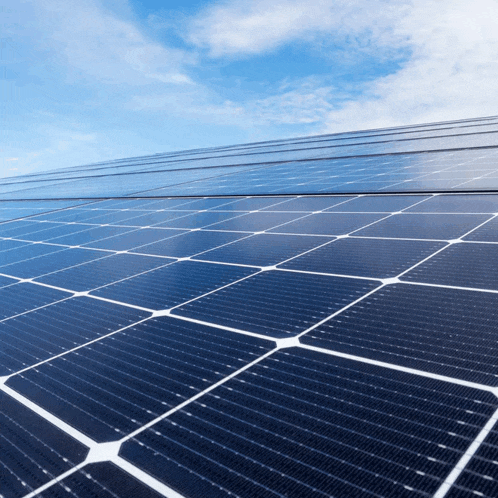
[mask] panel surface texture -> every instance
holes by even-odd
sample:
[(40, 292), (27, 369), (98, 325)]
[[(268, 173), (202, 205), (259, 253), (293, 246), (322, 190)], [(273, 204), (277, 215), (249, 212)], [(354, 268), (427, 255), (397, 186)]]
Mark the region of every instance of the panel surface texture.
[(122, 456), (189, 497), (252, 496), (322, 497), (329, 496), (369, 496), (402, 497), (429, 496), (436, 491), (495, 409), (497, 401), (491, 394), (446, 384), (442, 382), (304, 350), (290, 349), (272, 355), (129, 441), (121, 449)]
[(282, 497), (387, 498), (497, 498), (498, 472), (498, 116), (171, 152), (112, 160), (0, 179), (0, 498), (157, 498)]

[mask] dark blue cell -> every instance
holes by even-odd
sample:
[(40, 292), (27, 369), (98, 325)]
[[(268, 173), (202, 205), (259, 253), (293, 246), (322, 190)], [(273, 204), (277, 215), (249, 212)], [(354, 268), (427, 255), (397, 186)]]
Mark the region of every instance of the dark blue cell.
[(269, 234), (259, 234), (210, 251), (201, 254), (197, 257), (203, 260), (260, 266), (265, 266), (274, 265), (324, 244), (333, 239), (329, 237), (297, 236), (291, 235)]
[(428, 198), (428, 197), (412, 195), (394, 195), (390, 196), (378, 195), (373, 195), (371, 196), (362, 196), (333, 207), (327, 210), (329, 212), (334, 212), (338, 211), (347, 212), (395, 212), (406, 208), (423, 200)]
[(149, 256), (142, 256), (131, 254), (116, 254), (94, 261), (76, 266), (69, 269), (55, 272), (36, 279), (37, 281), (51, 285), (80, 292), (81, 291), (86, 291), (124, 279), (171, 263), (175, 261), (174, 259), (164, 258), (157, 258)]
[(402, 238), (432, 239), (447, 240), (459, 238), (491, 217), (489, 215), (477, 214), (420, 214), (402, 213), (390, 217), (364, 229), (355, 232), (355, 235), (373, 237)]
[(0, 391), (0, 429), (2, 450), (0, 458), (0, 472), (1, 494), (3, 498), (17, 498), (25, 495), (52, 480), (84, 460), (89, 449), (5, 393)]
[[(18, 248), (24, 246), (25, 246), (30, 243), (29, 242), (25, 242), (14, 240), (0, 240), (0, 252), (9, 251), (9, 250)], [(4, 257), (0, 254), (0, 258)]]
[(92, 224), (99, 224), (129, 225), (133, 225), (132, 223), (128, 224), (126, 221), (140, 216), (148, 214), (148, 212), (143, 210), (142, 211), (134, 210), (124, 210), (120, 211), (101, 211), (100, 214), (98, 210), (93, 212), (97, 215), (87, 221)]
[(147, 226), (161, 224), (166, 221), (178, 218), (192, 213), (192, 211), (184, 210), (181, 211), (177, 210), (169, 210), (163, 211), (151, 212), (139, 215), (138, 211), (136, 216), (120, 221), (113, 223), (116, 225), (139, 226)]
[(470, 233), (464, 237), (464, 240), (469, 241), (495, 242), (498, 242), (498, 218), (493, 218), (483, 225)]
[(2, 232), (1, 230), (0, 236), (5, 237), (11, 237), (25, 240), (32, 240), (27, 237), (36, 233), (44, 231), (52, 228), (56, 228), (60, 226), (59, 224), (46, 222), (40, 222), (34, 223), (29, 221), (17, 222), (15, 227), (13, 224), (12, 227), (4, 226)]
[(21, 283), (0, 288), (0, 319), (2, 319), (22, 313), (54, 302), (69, 297), (69, 293), (28, 283)]
[(324, 210), (353, 198), (348, 196), (323, 196), (319, 197), (313, 196), (302, 196), (304, 197), (285, 199), (286, 201), (264, 209), (261, 211), (285, 211), (308, 212), (319, 211)]
[(162, 498), (164, 495), (152, 489), (145, 484), (121, 469), (111, 462), (102, 462), (86, 465), (83, 469), (76, 471), (47, 489), (36, 495), (39, 498), (86, 498), (90, 497), (109, 498), (128, 498), (132, 497), (141, 498)]
[(131, 231), (111, 237), (90, 242), (84, 245), (88, 247), (120, 251), (132, 249), (166, 239), (184, 233), (184, 231), (182, 230), (146, 228), (134, 229)]
[(418, 204), (408, 209), (407, 212), (460, 213), (488, 213), (493, 214), (498, 212), (498, 195), (468, 195), (439, 195), (432, 197), (426, 201)]
[(163, 317), (150, 320), (96, 342), (9, 379), (9, 386), (99, 442), (113, 440), (133, 431), (266, 353), (275, 346), (272, 342), (229, 332), (168, 317)]
[(224, 286), (254, 273), (256, 269), (191, 261), (181, 261), (105, 287), (92, 292), (94, 295), (150, 309), (157, 310), (167, 309), (198, 297), (203, 294)]
[(15, 279), (9, 278), (4, 276), (0, 276), (0, 288), (15, 284), (15, 283), (19, 282)]
[(77, 248), (72, 248), (50, 254), (0, 267), (2, 272), (11, 275), (21, 278), (31, 278), (36, 277), (66, 268), (72, 267), (86, 262), (104, 257), (109, 253), (101, 251), (81, 249)]
[(273, 229), (269, 232), (299, 234), (332, 235), (341, 235), (349, 233), (374, 222), (385, 216), (381, 214), (333, 213), (316, 213), (305, 217), (295, 221)]
[(483, 289), (498, 290), (498, 275), (495, 270), (498, 266), (498, 246), (494, 244), (464, 243), (453, 244), (404, 275), (403, 280), (473, 288)]
[(243, 233), (208, 231), (193, 231), (187, 233), (141, 247), (133, 251), (144, 254), (177, 257), (189, 257), (226, 244), (230, 243), (247, 236), (247, 234)]
[(22, 236), (23, 240), (38, 241), (48, 241), (55, 238), (62, 237), (86, 230), (92, 228), (92, 225), (76, 224), (58, 224), (58, 226), (44, 230), (38, 231), (34, 233), (25, 235)]
[(136, 229), (129, 227), (105, 226), (94, 226), (93, 228), (87, 229), (76, 233), (55, 238), (50, 240), (50, 243), (67, 245), (72, 246), (84, 245), (88, 243), (93, 242), (110, 237), (129, 232)]
[(48, 254), (60, 252), (67, 248), (53, 245), (39, 244), (29, 244), (18, 247), (14, 247), (1, 253), (0, 262), (0, 272), (4, 273), (8, 273), (5, 269), (7, 265), (24, 261), (30, 261), (34, 259)]
[[(205, 209), (221, 208), (222, 210), (222, 206), (229, 205), (239, 200), (238, 198), (233, 198), (225, 197), (223, 198), (213, 198), (193, 199), (186, 203), (182, 205), (182, 209), (207, 210)], [(188, 201), (185, 198), (184, 201)]]
[(498, 338), (498, 295), (494, 294), (415, 285), (397, 284), (386, 286), (303, 336), (300, 341), (310, 345), (460, 379), (493, 386), (498, 385), (498, 365), (493, 351)]
[(256, 232), (266, 230), (283, 225), (302, 216), (301, 213), (290, 213), (285, 212), (281, 213), (267, 212), (258, 212), (254, 213), (249, 213), (242, 216), (233, 218), (210, 226), (210, 230), (227, 230)]
[(351, 279), (281, 271), (269, 270), (184, 305), (174, 310), (174, 314), (225, 326), (257, 333), (277, 338), (296, 335), (315, 324), (374, 289), (380, 283), (366, 280)]
[(476, 496), (488, 498), (493, 498), (498, 496), (498, 432), (495, 426), (489, 433), (445, 497), (451, 498), (475, 498)]
[(237, 217), (241, 216), (245, 213), (241, 212), (207, 211), (192, 214), (159, 224), (160, 227), (179, 228), (185, 228), (189, 229), (198, 228), (202, 228), (217, 223)]
[(375, 278), (387, 278), (394, 277), (421, 261), (443, 247), (446, 243), (440, 242), (395, 240), (356, 238), (348, 237), (316, 249), (289, 261), (279, 267), (312, 272), (359, 276)]
[(401, 498), (432, 495), (440, 486), (495, 410), (496, 400), (490, 393), (405, 373), (292, 347), (273, 354), (123, 444), (119, 455), (188, 497), (255, 496), (321, 497), (326, 496), (363, 496)]
[(62, 353), (73, 348), (148, 317), (149, 313), (135, 309), (85, 297), (79, 297), (60, 302), (10, 319), (0, 323), (0, 376), (8, 375)]
[(270, 206), (275, 206), (288, 200), (288, 198), (282, 197), (255, 197), (251, 198), (245, 198), (239, 199), (229, 204), (225, 204), (221, 206), (213, 208), (211, 210), (218, 210), (227, 211), (231, 210), (240, 211), (247, 211), (258, 210), (263, 209)]

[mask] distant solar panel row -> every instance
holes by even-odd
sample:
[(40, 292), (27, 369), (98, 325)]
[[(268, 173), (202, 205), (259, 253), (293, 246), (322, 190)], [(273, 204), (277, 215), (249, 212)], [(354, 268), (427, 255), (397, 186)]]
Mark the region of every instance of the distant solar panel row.
[[(200, 195), (204, 197), (111, 199), (102, 194), (114, 180), (97, 183), (90, 175), (157, 167), (157, 162), (222, 164), (221, 157), (285, 154), (342, 147), (370, 151), (380, 147), (415, 149), (428, 141), (444, 144), (489, 141), (498, 124), (496, 119), (456, 123), (191, 152), (68, 169), (6, 182), (3, 197), (12, 187), (50, 197), (54, 187), (34, 185), (66, 177), (70, 200), (0, 201), (0, 497), (26, 497), (274, 497), (496, 497), (497, 487), (498, 360), (495, 352), (498, 334), (497, 232), (498, 194), (434, 194), (443, 184), (456, 186), (456, 171), (472, 172), (474, 188), (493, 189), (493, 184), (474, 186), (484, 177), (493, 179), (495, 149), (366, 157), (322, 162), (323, 176), (314, 163), (293, 162), (237, 173), (228, 181), (191, 177), (184, 186), (151, 191), (151, 195)], [(434, 177), (416, 194), (355, 195), (348, 192), (374, 191), (366, 171), (393, 181), (393, 171), (406, 171), (410, 191), (420, 172)], [(74, 189), (83, 175), (102, 199), (77, 200)], [(331, 190), (324, 177), (338, 174), (337, 195), (307, 195)], [(213, 197), (211, 193), (239, 193), (259, 190), (265, 196)], [(270, 195), (287, 191), (304, 195)], [(256, 175), (265, 168), (264, 182)]]

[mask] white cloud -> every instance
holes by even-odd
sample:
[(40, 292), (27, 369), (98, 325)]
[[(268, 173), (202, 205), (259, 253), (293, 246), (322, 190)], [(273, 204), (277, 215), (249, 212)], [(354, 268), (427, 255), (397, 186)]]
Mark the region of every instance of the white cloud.
[(498, 32), (495, 27), (498, 16), (498, 3), (494, 0), (477, 0), (470, 2), (460, 0), (432, 1), (418, 1), (410, 11), (395, 27), (398, 34), (410, 40), (412, 55), (400, 70), (390, 75), (377, 79), (370, 84), (361, 98), (348, 102), (339, 110), (331, 112), (325, 121), (324, 130), (334, 132), (364, 128), (370, 128), (483, 116), (498, 114), (498, 95), (495, 88), (498, 77)]
[(51, 50), (54, 57), (72, 70), (72, 78), (90, 77), (109, 84), (141, 85), (156, 82), (174, 84), (193, 83), (185, 71), (185, 66), (194, 62), (195, 58), (180, 50), (166, 47), (149, 39), (130, 21), (121, 19), (92, 0), (46, 0), (32, 3), (44, 32), (39, 42), (41, 47)]
[(278, 0), (270, 2), (263, 0), (254, 0), (250, 2), (239, 0), (235, 2), (217, 4), (206, 9), (191, 23), (187, 38), (193, 44), (207, 48), (213, 57), (232, 55), (248, 55), (262, 53), (296, 40), (312, 40), (318, 35), (324, 35), (328, 37), (353, 37), (348, 43), (359, 42), (353, 38), (367, 36), (377, 40), (377, 45), (392, 42), (394, 34), (391, 29), (394, 19), (398, 19), (405, 14), (407, 3), (403, 0), (398, 0), (395, 4), (386, 0)]

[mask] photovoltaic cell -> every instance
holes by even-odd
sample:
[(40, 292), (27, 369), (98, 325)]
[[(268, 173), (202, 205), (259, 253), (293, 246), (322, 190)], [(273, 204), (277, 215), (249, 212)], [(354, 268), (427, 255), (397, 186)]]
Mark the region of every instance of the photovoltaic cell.
[(281, 268), (313, 272), (360, 276), (374, 278), (393, 278), (424, 259), (443, 247), (446, 243), (438, 242), (358, 238), (348, 237), (314, 250), (280, 265)]
[(496, 242), (498, 242), (498, 218), (495, 217), (483, 225), (464, 237), (464, 240), (469, 241)]
[(0, 288), (8, 286), (14, 284), (18, 282), (18, 280), (2, 276), (0, 276)]
[(77, 248), (69, 249), (65, 249), (52, 254), (44, 255), (31, 259), (3, 266), (0, 267), (0, 272), (21, 278), (33, 278), (56, 271), (75, 266), (89, 261), (104, 257), (109, 254), (102, 251), (82, 249)]
[(105, 287), (92, 292), (92, 294), (117, 301), (143, 307), (148, 309), (159, 310), (167, 309), (195, 298), (248, 276), (257, 271), (250, 268), (214, 264), (191, 261), (181, 261)]
[(155, 491), (148, 486), (133, 477), (110, 462), (101, 462), (87, 465), (82, 469), (73, 473), (69, 476), (40, 493), (35, 496), (38, 498), (84, 498), (88, 497), (111, 498), (127, 498), (131, 497), (150, 498), (161, 498), (163, 495)]
[(189, 257), (226, 244), (230, 243), (247, 236), (247, 233), (239, 233), (216, 231), (193, 231), (187, 233), (154, 243), (143, 246), (133, 251), (138, 253), (162, 256), (179, 257)]
[(308, 197), (292, 198), (288, 199), (284, 202), (263, 209), (263, 211), (298, 211), (296, 212), (306, 211), (310, 212), (323, 210), (344, 202), (354, 197), (342, 196), (326, 196), (324, 197)]
[(90, 242), (94, 242), (98, 240), (129, 232), (134, 229), (128, 227), (106, 226), (96, 226), (76, 233), (55, 238), (50, 240), (50, 244), (59, 244), (73, 246), (84, 245)]
[(295, 335), (305, 330), (374, 289), (379, 283), (366, 280), (350, 279), (271, 270), (266, 271), (175, 309), (173, 314), (278, 338)]
[(251, 213), (215, 224), (208, 227), (212, 230), (224, 230), (247, 231), (262, 231), (285, 224), (303, 216), (299, 213), (282, 213), (260, 212)]
[(88, 449), (84, 446), (8, 395), (0, 391), (0, 420), (2, 452), (0, 463), (0, 473), (1, 493), (3, 498), (16, 498), (25, 495), (43, 485), (85, 459)]
[(498, 295), (487, 293), (401, 284), (387, 286), (301, 337), (302, 343), (331, 350), (473, 382), (494, 386), (498, 385), (498, 367), (494, 353), (494, 345), (498, 339)]
[(87, 247), (91, 247), (100, 249), (104, 249), (120, 251), (133, 249), (139, 247), (163, 240), (185, 233), (185, 231), (171, 229), (169, 230), (163, 229), (143, 228), (141, 229), (133, 229), (125, 233), (99, 240), (89, 242), (84, 245)]
[(318, 246), (325, 244), (334, 239), (330, 237), (315, 236), (301, 236), (273, 234), (260, 234), (252, 236), (222, 247), (201, 254), (198, 258), (203, 260), (259, 266), (262, 267), (277, 264), (299, 254), (313, 249)]
[(432, 239), (449, 240), (459, 238), (491, 217), (489, 215), (481, 214), (407, 214), (402, 213), (389, 217), (376, 224), (356, 232), (355, 235), (373, 237), (405, 238)]
[[(27, 242), (23, 242), (15, 240), (0, 240), (0, 252), (8, 251), (8, 250), (16, 248), (27, 245), (29, 243)], [(2, 256), (1, 254), (0, 257)]]
[(244, 212), (237, 212), (229, 211), (231, 212), (216, 211), (218, 212), (205, 211), (180, 217), (173, 220), (162, 223), (158, 226), (164, 227), (179, 228), (186, 228), (190, 229), (197, 228), (201, 228), (244, 215)]
[(401, 210), (420, 202), (429, 197), (425, 196), (409, 196), (405, 195), (395, 196), (370, 196), (358, 197), (342, 204), (332, 207), (326, 211), (331, 212), (339, 211), (343, 212), (393, 212)]
[(457, 390), (450, 384), (317, 353), (292, 348), (274, 354), (126, 442), (120, 455), (188, 497), (257, 496), (320, 497), (331, 496), (394, 497), (430, 496), (436, 491), (495, 409), (496, 399), (490, 394), (460, 386)]
[(94, 300), (86, 297), (77, 297), (49, 306), (0, 322), (0, 376), (11, 374), (69, 350), (150, 316), (149, 313), (111, 303)]
[(498, 196), (494, 195), (439, 195), (431, 198), (427, 201), (407, 209), (408, 212), (431, 212), (454, 213), (494, 213), (498, 212)]
[(341, 213), (317, 213), (302, 218), (271, 230), (271, 232), (279, 233), (300, 234), (329, 235), (344, 235), (382, 219), (386, 215), (382, 214), (359, 214), (355, 213), (351, 214)]
[[(415, 268), (402, 277), (403, 280), (473, 288), (498, 290), (498, 274), (492, 270), (498, 267), (498, 244), (461, 243), (453, 244), (441, 252)], [(458, 271), (453, 270), (458, 267)]]
[(19, 283), (8, 287), (0, 288), (0, 320), (22, 313), (66, 298), (71, 296), (69, 293), (28, 283)]
[(72, 290), (79, 292), (86, 291), (121, 280), (158, 267), (166, 265), (175, 261), (174, 259), (164, 258), (159, 258), (129, 254), (117, 254), (76, 266), (66, 270), (58, 271), (36, 279), (37, 281), (54, 286)]
[(228, 332), (162, 316), (86, 346), (71, 353), (9, 379), (8, 385), (99, 442), (115, 440), (147, 423), (178, 404), (207, 388), (273, 348), (272, 342), (251, 337), (234, 335)]
[(482, 445), (477, 451), (455, 483), (454, 487), (446, 494), (447, 498), (475, 498), (476, 496), (488, 498), (493, 498), (498, 495), (498, 433), (495, 427), (488, 435)]
[(11, 264), (23, 261), (28, 261), (48, 254), (60, 252), (66, 248), (53, 245), (39, 244), (29, 244), (19, 247), (15, 247), (9, 250), (4, 251), (1, 253), (0, 266), (0, 273), (5, 273), (5, 268)]

